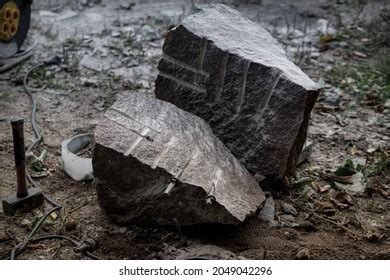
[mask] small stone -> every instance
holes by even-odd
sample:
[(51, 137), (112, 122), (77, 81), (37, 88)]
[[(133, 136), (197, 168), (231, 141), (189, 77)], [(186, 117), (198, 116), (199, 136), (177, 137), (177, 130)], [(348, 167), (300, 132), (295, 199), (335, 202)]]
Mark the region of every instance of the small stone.
[(367, 55), (364, 53), (356, 51), (353, 51), (353, 54), (358, 57), (363, 58), (367, 58)]
[(318, 102), (321, 103), (331, 106), (330, 108), (332, 108), (337, 109), (339, 106), (341, 101), (341, 97), (343, 92), (340, 88), (333, 87), (329, 90), (324, 90), (320, 95), (318, 99)]
[(121, 6), (119, 7), (125, 10), (130, 10), (134, 7), (132, 6), (135, 6), (135, 2), (127, 0), (121, 0), (119, 4)]
[(313, 52), (310, 54), (310, 58), (315, 59), (317, 59), (320, 55), (320, 53), (318, 52)]
[(121, 33), (118, 31), (112, 31), (111, 34), (112, 37), (116, 38), (121, 36)]
[(80, 78), (80, 83), (81, 81), (82, 86), (87, 87), (97, 86), (98, 85), (98, 81), (96, 79), (88, 78)]
[(65, 228), (67, 231), (71, 231), (76, 229), (77, 223), (75, 220), (71, 219), (69, 219), (65, 224)]
[(297, 232), (294, 230), (287, 230), (283, 232), (284, 237), (288, 240), (293, 240), (297, 238)]
[(119, 229), (119, 233), (124, 234), (127, 232), (127, 228), (125, 227), (120, 227)]
[(384, 106), (386, 109), (390, 109), (390, 99), (386, 99)]
[(272, 192), (268, 191), (264, 191), (264, 194), (266, 198), (272, 197)]
[(281, 208), (282, 210), (285, 214), (289, 214), (297, 217), (298, 213), (294, 206), (288, 203), (284, 202), (281, 204)]
[(300, 249), (296, 255), (296, 259), (301, 260), (309, 260), (310, 258), (310, 250), (306, 248), (304, 249)]
[(262, 175), (259, 174), (255, 174), (254, 177), (258, 183), (262, 182), (266, 177)]
[(282, 226), (282, 224), (278, 221), (272, 220), (274, 221), (270, 221), (269, 223), (269, 227), (272, 228), (281, 228)]
[(295, 217), (293, 215), (287, 214), (283, 214), (278, 217), (284, 222), (286, 222), (293, 223), (295, 221)]
[(350, 45), (346, 42), (342, 41), (343, 42), (337, 42), (333, 45), (336, 47), (345, 48), (343, 49), (349, 48)]
[(226, 250), (220, 247), (213, 245), (194, 244), (190, 246), (183, 248), (178, 249), (177, 251), (175, 259), (180, 260), (195, 260), (200, 259), (215, 260), (232, 260), (237, 259), (237, 256), (232, 252)]

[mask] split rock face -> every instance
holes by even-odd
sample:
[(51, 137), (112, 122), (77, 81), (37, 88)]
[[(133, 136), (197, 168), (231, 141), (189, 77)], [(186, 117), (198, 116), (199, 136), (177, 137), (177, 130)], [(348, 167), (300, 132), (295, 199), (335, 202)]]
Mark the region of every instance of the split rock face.
[(306, 137), (309, 116), (320, 90), (319, 86), (288, 59), (284, 50), (269, 33), (257, 24), (241, 16), (239, 12), (224, 5), (204, 5), (198, 7), (178, 26), (169, 32), (163, 47), (163, 54), (158, 66), (159, 74), (156, 80), (156, 98), (170, 102), (187, 111), (197, 115), (207, 121), (218, 138), (222, 140), (235, 156), (250, 170), (262, 175), (278, 175), (291, 173), (294, 169)]
[(93, 164), (99, 203), (108, 215), (116, 222), (122, 224), (132, 223), (170, 225), (188, 225), (202, 223), (238, 224), (249, 215), (253, 214), (265, 199), (263, 192), (255, 180), (218, 138), (214, 135), (206, 122), (200, 118), (180, 109), (169, 103), (157, 99), (153, 96), (138, 92), (126, 92), (120, 96), (111, 108), (107, 111), (95, 130), (95, 144)]

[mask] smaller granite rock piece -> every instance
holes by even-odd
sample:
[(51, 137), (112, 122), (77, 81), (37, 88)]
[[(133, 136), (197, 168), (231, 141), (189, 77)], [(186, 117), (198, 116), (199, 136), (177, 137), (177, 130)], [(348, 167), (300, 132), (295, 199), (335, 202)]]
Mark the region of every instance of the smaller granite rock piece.
[(259, 217), (262, 221), (270, 223), (273, 221), (274, 221), (275, 215), (275, 203), (272, 197), (271, 196), (267, 198), (263, 207), (258, 215), (258, 219)]
[(355, 196), (364, 196), (367, 190), (367, 183), (363, 173), (359, 172), (351, 176), (352, 184), (345, 184), (337, 182), (334, 182), (335, 188), (341, 191), (344, 191), (349, 194)]
[(265, 199), (264, 195), (257, 182), (213, 133), (205, 121), (166, 102), (157, 99), (153, 96), (138, 92), (127, 93), (121, 95), (114, 104), (105, 114), (95, 131), (95, 144), (93, 163), (97, 192), (100, 205), (115, 222), (122, 224), (132, 223), (170, 225), (188, 225), (202, 223), (238, 224), (255, 212)]

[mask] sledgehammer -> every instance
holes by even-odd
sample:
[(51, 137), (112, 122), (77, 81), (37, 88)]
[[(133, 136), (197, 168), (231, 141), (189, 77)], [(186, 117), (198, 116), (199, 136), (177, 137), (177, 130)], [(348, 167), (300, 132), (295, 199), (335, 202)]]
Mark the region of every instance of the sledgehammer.
[(43, 194), (39, 188), (33, 188), (27, 189), (26, 178), (25, 148), (24, 139), (24, 132), (23, 128), (24, 124), (24, 119), (18, 118), (16, 119), (12, 119), (11, 122), (13, 136), (14, 154), (16, 170), (17, 184), (16, 195), (11, 196), (2, 201), (3, 209), (4, 213), (8, 215), (13, 215), (19, 210), (24, 212), (28, 212), (39, 206), (43, 204), (44, 199)]

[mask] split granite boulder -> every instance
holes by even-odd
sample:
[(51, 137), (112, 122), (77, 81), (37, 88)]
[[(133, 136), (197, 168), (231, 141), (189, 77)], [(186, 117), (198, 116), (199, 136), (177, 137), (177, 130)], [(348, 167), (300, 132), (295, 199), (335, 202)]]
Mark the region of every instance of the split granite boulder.
[(288, 174), (293, 171), (306, 138), (308, 122), (311, 111), (321, 88), (287, 58), (285, 51), (267, 31), (257, 24), (241, 16), (239, 12), (224, 5), (203, 5), (197, 7), (183, 22), (168, 33), (163, 48), (163, 54), (158, 66), (159, 74), (156, 80), (156, 98), (170, 102), (185, 110), (195, 114), (207, 121), (216, 135), (248, 169), (262, 175), (273, 175)]
[(186, 225), (213, 222), (225, 224), (237, 224), (256, 211), (266, 198), (257, 182), (213, 133), (205, 121), (169, 103), (156, 99), (153, 95), (137, 92), (124, 92), (104, 115), (95, 130), (95, 143), (93, 165), (99, 203), (108, 215), (116, 222), (122, 224), (130, 223), (172, 225)]

